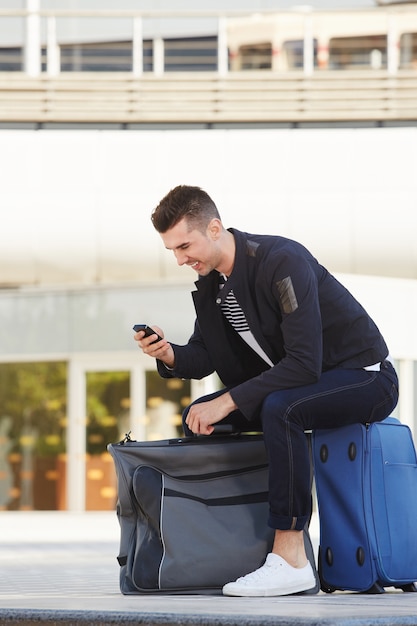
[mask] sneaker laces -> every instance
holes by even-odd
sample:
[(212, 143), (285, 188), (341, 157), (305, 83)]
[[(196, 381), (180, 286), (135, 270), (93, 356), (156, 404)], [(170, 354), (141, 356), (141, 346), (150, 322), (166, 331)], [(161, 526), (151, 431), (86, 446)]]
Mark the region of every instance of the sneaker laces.
[(267, 558), (266, 562), (261, 567), (254, 571), (240, 578), (239, 578), (237, 582), (250, 583), (254, 582), (261, 581), (267, 576), (270, 574), (267, 570), (273, 569), (277, 569), (278, 567), (282, 567), (282, 560), (280, 559), (279, 561), (273, 562)]

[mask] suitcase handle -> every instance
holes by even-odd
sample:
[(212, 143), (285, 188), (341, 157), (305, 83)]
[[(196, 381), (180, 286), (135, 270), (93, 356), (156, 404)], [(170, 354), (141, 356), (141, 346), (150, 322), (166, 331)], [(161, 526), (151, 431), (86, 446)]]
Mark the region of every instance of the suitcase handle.
[(213, 425), (214, 431), (213, 429), (212, 435), (223, 434), (237, 434), (241, 432), (235, 425), (231, 424), (215, 424)]

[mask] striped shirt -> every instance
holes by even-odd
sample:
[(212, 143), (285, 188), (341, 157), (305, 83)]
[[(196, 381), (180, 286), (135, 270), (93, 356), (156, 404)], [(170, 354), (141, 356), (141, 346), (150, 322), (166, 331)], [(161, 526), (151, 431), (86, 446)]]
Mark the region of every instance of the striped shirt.
[[(222, 312), (233, 328), (252, 349), (269, 365), (273, 366), (272, 362), (263, 350), (256, 340), (251, 331), (245, 315), (238, 302), (232, 289), (230, 290), (222, 301), (221, 306)], [(219, 289), (222, 290), (227, 279), (226, 275), (220, 274), (219, 283)]]

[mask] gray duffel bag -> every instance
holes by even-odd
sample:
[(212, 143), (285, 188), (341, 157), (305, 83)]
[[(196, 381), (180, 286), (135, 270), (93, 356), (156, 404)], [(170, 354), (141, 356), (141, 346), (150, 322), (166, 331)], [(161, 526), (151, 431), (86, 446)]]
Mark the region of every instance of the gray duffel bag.
[[(194, 594), (220, 593), (223, 585), (260, 567), (271, 549), (274, 531), (267, 526), (268, 508), (268, 468), (262, 435), (241, 434), (222, 436), (195, 437), (147, 442), (132, 441), (129, 437), (117, 444), (107, 445), (115, 463), (118, 491), (117, 514), (120, 525), (120, 549), (118, 560), (120, 567), (120, 589), (123, 594), (168, 593)], [(304, 532), (307, 554), (315, 572), (314, 555), (307, 527)], [(317, 585), (309, 593), (317, 593), (320, 588), (317, 575)]]

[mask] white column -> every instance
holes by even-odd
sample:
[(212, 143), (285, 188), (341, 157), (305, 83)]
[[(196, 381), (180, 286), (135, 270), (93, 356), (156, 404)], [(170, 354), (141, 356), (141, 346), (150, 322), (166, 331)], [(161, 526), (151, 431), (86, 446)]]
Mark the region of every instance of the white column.
[(227, 38), (226, 17), (219, 17), (218, 24), (218, 72), (219, 76), (226, 76), (228, 72), (228, 51)]
[(155, 75), (160, 76), (164, 74), (164, 42), (162, 38), (155, 38), (153, 41), (153, 71)]
[(71, 358), (68, 364), (67, 397), (67, 507), (69, 511), (85, 511), (85, 502), (86, 494), (86, 380), (84, 369)]
[(41, 49), (40, 26), (40, 17), (39, 13), (40, 5), (40, 0), (26, 0), (26, 8), (28, 12), (25, 23), (24, 65), (24, 69), (25, 73), (32, 77), (40, 76), (41, 71)]
[(399, 418), (401, 422), (408, 425), (412, 430), (417, 436), (416, 426), (417, 426), (414, 422), (414, 361), (410, 359), (404, 359), (399, 361), (399, 366), (398, 370), (400, 385)]
[(218, 380), (214, 374), (200, 380), (191, 380), (191, 394), (192, 402), (200, 397), (216, 392), (218, 389)]
[(289, 68), (287, 68), (284, 63), (283, 47), (283, 43), (281, 32), (273, 33), (272, 42), (272, 51), (271, 68), (272, 72), (284, 71)]
[(313, 32), (312, 15), (308, 11), (304, 17), (304, 61), (303, 65), (304, 73), (307, 77), (308, 76), (312, 75), (314, 71), (314, 43)]
[(397, 20), (395, 15), (389, 13), (388, 21), (387, 44), (387, 69), (389, 74), (394, 75), (397, 73), (399, 65), (399, 46), (397, 24)]
[(144, 441), (146, 437), (146, 425), (144, 420), (146, 412), (146, 371), (144, 366), (140, 363), (138, 358), (138, 364), (133, 367), (130, 371), (130, 428), (132, 435), (132, 439), (135, 439), (139, 441)]
[(60, 49), (57, 43), (56, 30), (56, 17), (48, 17), (47, 20), (47, 74), (50, 76), (57, 76), (60, 72)]
[[(321, 69), (328, 69), (329, 63), (329, 41), (328, 37), (318, 36), (318, 48), (317, 55), (318, 67)], [(314, 46), (314, 41), (313, 44)]]
[(133, 17), (133, 33), (132, 56), (132, 72), (135, 77), (140, 77), (143, 72), (143, 41), (142, 18), (140, 17)]

